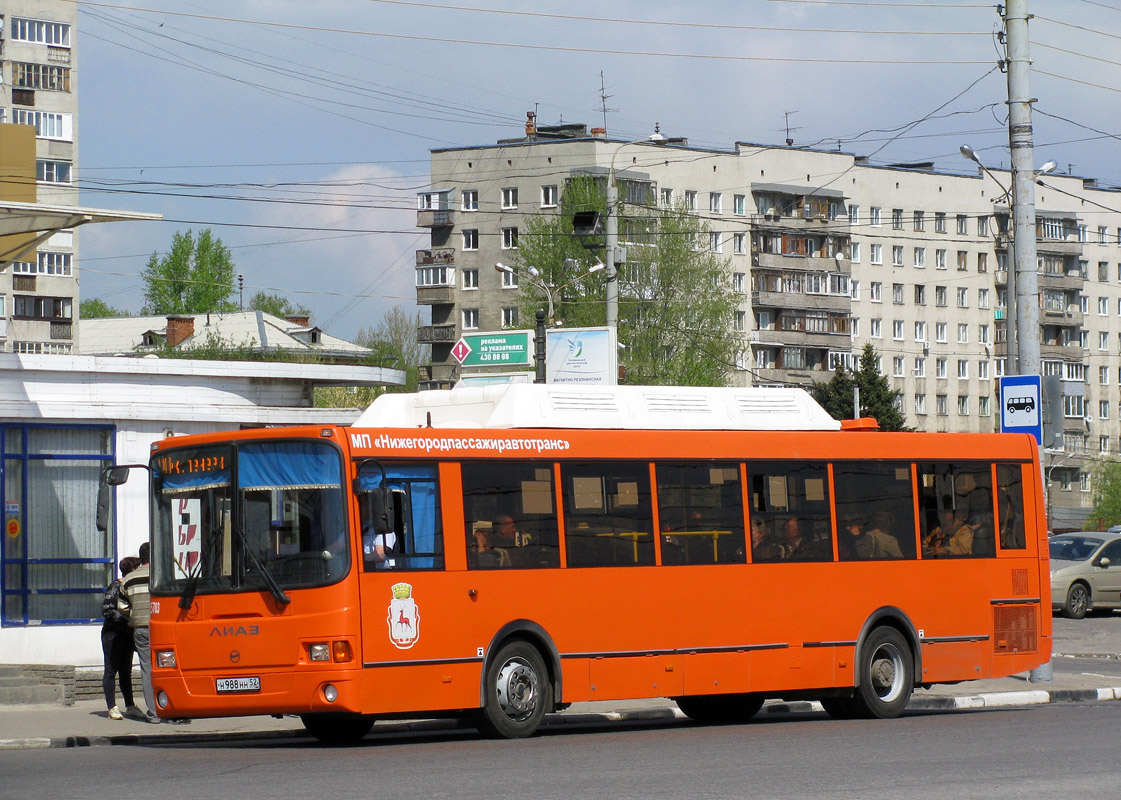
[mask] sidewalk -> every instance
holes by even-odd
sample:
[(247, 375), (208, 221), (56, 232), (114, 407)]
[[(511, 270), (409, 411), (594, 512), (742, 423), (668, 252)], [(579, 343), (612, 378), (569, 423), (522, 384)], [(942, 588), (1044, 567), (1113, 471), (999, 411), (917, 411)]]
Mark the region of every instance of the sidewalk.
[[(127, 719), (120, 721), (109, 720), (102, 701), (89, 699), (70, 706), (52, 705), (0, 706), (0, 750), (40, 748), (234, 741), (286, 738), (310, 738), (297, 717), (276, 718), (261, 716), (195, 720), (186, 725), (154, 724)], [(1089, 702), (1121, 700), (1121, 681), (1085, 674), (1057, 673), (1051, 683), (1028, 683), (1025, 674), (996, 680), (983, 680), (916, 691), (908, 709), (941, 711), (1034, 705), (1055, 702)], [(663, 699), (632, 701), (577, 703), (564, 712), (548, 715), (545, 728), (606, 721), (649, 720), (684, 718), (673, 702)], [(428, 730), (452, 730), (464, 728), (466, 724), (451, 720), (383, 721), (374, 726), (373, 734)], [(761, 713), (809, 713), (822, 711), (819, 703), (769, 701)]]

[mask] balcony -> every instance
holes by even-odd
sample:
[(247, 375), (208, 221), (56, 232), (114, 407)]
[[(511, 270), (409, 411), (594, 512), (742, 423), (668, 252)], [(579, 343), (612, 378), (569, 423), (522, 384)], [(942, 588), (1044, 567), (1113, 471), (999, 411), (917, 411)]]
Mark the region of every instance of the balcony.
[(846, 295), (830, 295), (787, 292), (751, 291), (751, 303), (753, 308), (770, 308), (808, 310), (821, 310), (841, 312), (848, 312), (851, 307), (851, 299)]
[(52, 321), (50, 324), (50, 339), (55, 340), (62, 339), (69, 340), (73, 338), (72, 332), (73, 327), (71, 322), (62, 322)]
[(417, 287), (416, 299), (417, 305), (431, 305), (450, 304), (454, 303), (454, 288), (450, 286), (434, 286), (430, 287)]
[(1040, 348), (1040, 357), (1044, 359), (1061, 359), (1070, 362), (1075, 362), (1082, 361), (1085, 355), (1085, 351), (1077, 344), (1066, 345), (1052, 344), (1042, 344)]
[(447, 344), (456, 342), (458, 338), (455, 324), (448, 324), (444, 325), (418, 326), (418, 344)]
[(1043, 325), (1053, 325), (1067, 327), (1081, 327), (1084, 322), (1084, 315), (1078, 306), (1070, 305), (1066, 311), (1062, 311), (1047, 309), (1040, 309), (1040, 323)]
[(1068, 240), (1046, 239), (1041, 237), (1037, 237), (1037, 252), (1041, 254), (1076, 255), (1080, 255), (1083, 251), (1085, 245), (1081, 242)]
[(417, 227), (428, 228), (448, 227), (454, 225), (454, 213), (453, 209), (448, 208), (446, 209), (422, 209), (417, 211)]
[(1085, 281), (1083, 276), (1080, 272), (1072, 273), (1054, 273), (1040, 272), (1038, 275), (1038, 285), (1041, 290), (1046, 289), (1081, 290)]
[(749, 338), (751, 343), (766, 346), (795, 346), (833, 350), (847, 350), (851, 344), (851, 333), (837, 333), (810, 332), (794, 330), (757, 330), (750, 332)]
[(426, 266), (453, 265), (455, 262), (456, 250), (453, 248), (433, 248), (435, 249), (419, 250), (415, 251), (416, 261), (416, 266)]

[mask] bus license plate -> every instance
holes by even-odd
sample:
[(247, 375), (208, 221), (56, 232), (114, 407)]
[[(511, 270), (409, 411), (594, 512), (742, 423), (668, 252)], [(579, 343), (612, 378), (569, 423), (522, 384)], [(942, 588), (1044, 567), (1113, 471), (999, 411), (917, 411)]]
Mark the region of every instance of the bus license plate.
[(260, 692), (260, 677), (238, 677), (236, 678), (218, 678), (216, 681), (216, 689), (218, 693)]

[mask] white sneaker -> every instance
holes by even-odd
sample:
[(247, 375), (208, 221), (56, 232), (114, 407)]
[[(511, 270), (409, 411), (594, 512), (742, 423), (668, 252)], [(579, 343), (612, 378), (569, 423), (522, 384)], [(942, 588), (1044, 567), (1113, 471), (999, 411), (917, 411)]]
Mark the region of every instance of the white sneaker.
[(108, 710), (108, 718), (115, 720), (122, 720), (123, 716), (118, 706), (115, 706)]

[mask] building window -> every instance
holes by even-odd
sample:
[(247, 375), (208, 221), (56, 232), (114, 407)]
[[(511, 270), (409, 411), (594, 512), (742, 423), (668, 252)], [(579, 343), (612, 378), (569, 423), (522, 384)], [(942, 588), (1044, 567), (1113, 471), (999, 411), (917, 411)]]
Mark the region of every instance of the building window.
[(902, 267), (904, 264), (903, 256), (904, 250), (903, 246), (899, 245), (894, 245), (892, 249), (892, 264), (896, 267)]
[(878, 303), (882, 301), (882, 282), (874, 281), (869, 284), (869, 291), (870, 301)]
[(734, 324), (736, 332), (742, 332), (746, 330), (746, 312), (738, 309), (735, 313)]
[(968, 379), (969, 375), (968, 366), (968, 360), (964, 359), (958, 359), (957, 364), (957, 377), (960, 379)]
[(478, 250), (478, 229), (464, 229), (461, 231), (462, 235), (462, 250), (467, 251)]
[(903, 209), (892, 209), (892, 228), (901, 230), (903, 227)]
[(745, 281), (746, 277), (745, 273), (739, 272), (735, 272), (733, 276), (732, 288), (735, 293), (742, 294), (745, 292)]
[(926, 342), (926, 323), (922, 321), (918, 321), (914, 323), (914, 337), (916, 342)]
[(978, 412), (980, 416), (987, 417), (991, 415), (990, 398), (986, 395), (980, 395), (978, 402)]
[(15, 17), (13, 17), (11, 23), (11, 32), (10, 36), (12, 40), (67, 48), (70, 47), (70, 24)]
[(478, 329), (479, 325), (479, 309), (475, 308), (466, 308), (462, 310), (462, 329), (469, 330)]
[(464, 269), (462, 272), (462, 281), (464, 290), (478, 290), (479, 286), (479, 269)]
[(959, 235), (967, 235), (967, 215), (958, 214), (956, 217), (956, 233)]
[(987, 273), (988, 269), (987, 258), (987, 253), (982, 253), (977, 254), (977, 271), (980, 273)]
[(904, 285), (896, 282), (893, 286), (893, 303), (899, 305), (904, 304)]
[(968, 308), (968, 287), (957, 287), (957, 306), (960, 308)]
[(957, 399), (957, 412), (959, 416), (969, 416), (969, 395), (959, 395)]
[(850, 280), (849, 284), (850, 286), (850, 290), (849, 295), (851, 300), (856, 301), (860, 301), (860, 284), (859, 280)]
[(989, 309), (989, 291), (987, 288), (978, 289), (978, 309)]
[(72, 276), (72, 253), (39, 251), (36, 262), (14, 262), (12, 268), (13, 274), (46, 275), (68, 277)]
[(936, 286), (935, 293), (935, 305), (939, 307), (945, 307), (947, 304), (947, 286)]
[(745, 252), (746, 233), (735, 233), (733, 236), (733, 254), (744, 254)]
[(1105, 386), (1109, 385), (1109, 366), (1100, 366), (1099, 369), (1099, 385)]
[(502, 310), (502, 326), (505, 328), (516, 327), (518, 324), (518, 307), (504, 307)]
[(904, 341), (904, 320), (893, 320), (893, 339), (897, 341)]
[(722, 249), (721, 234), (718, 232), (710, 232), (709, 237), (709, 251), (713, 253), (721, 253)]
[(989, 324), (980, 324), (978, 327), (978, 341), (984, 344), (989, 344)]
[(904, 377), (904, 358), (900, 356), (895, 356), (893, 359), (893, 377)]
[(1102, 351), (1108, 351), (1109, 345), (1108, 340), (1109, 336), (1109, 332), (1099, 332), (1099, 342), (1098, 349)]
[(916, 378), (921, 378), (925, 377), (925, 358), (918, 357), (914, 359), (914, 364), (913, 373)]
[(978, 363), (978, 380), (989, 380), (989, 360), (980, 360)]
[(989, 234), (989, 220), (988, 216), (982, 215), (977, 218), (977, 235), (980, 237), (987, 237)]
[(556, 207), (558, 203), (558, 187), (555, 185), (545, 185), (541, 187), (541, 207), (546, 208)]
[(507, 227), (501, 229), (502, 237), (502, 249), (508, 250), (511, 249), (517, 249), (518, 245), (518, 227)]
[(882, 245), (874, 243), (870, 245), (870, 263), (873, 265), (882, 265)]
[(915, 414), (920, 415), (926, 415), (926, 394), (915, 394)]
[(72, 164), (68, 161), (42, 160), (37, 160), (37, 180), (41, 182), (54, 183), (71, 183)]
[(673, 204), (673, 190), (669, 188), (663, 188), (660, 190), (661, 206), (664, 208), (672, 208)]
[(925, 268), (925, 248), (920, 247), (916, 247), (913, 252), (914, 260), (914, 266), (917, 268)]
[(870, 207), (870, 213), (869, 222), (871, 226), (877, 227), (881, 227), (881, 209), (878, 207)]
[(860, 246), (860, 242), (850, 242), (849, 251), (850, 261), (854, 263), (860, 263), (861, 257)]
[(34, 63), (12, 62), (13, 84), (16, 87), (36, 90), (70, 92), (70, 68), (60, 66)]
[(697, 207), (696, 203), (697, 199), (697, 192), (694, 190), (685, 190), (685, 206), (687, 211), (696, 211)]
[(916, 284), (914, 287), (914, 303), (917, 305), (925, 305), (926, 301), (925, 296), (925, 284)]
[(72, 298), (66, 297), (46, 297), (19, 295), (15, 295), (13, 299), (13, 318), (44, 320), (72, 320)]
[(501, 189), (501, 208), (505, 210), (510, 209), (516, 209), (518, 206), (518, 187), (509, 187)]
[(945, 379), (947, 376), (947, 359), (943, 357), (938, 357), (936, 360), (936, 378), (941, 379)]
[(31, 354), (66, 355), (72, 353), (72, 345), (68, 343), (15, 341), (12, 346), (12, 352), (20, 354)]
[(72, 115), (68, 113), (60, 113), (12, 108), (12, 123), (17, 124), (29, 125), (35, 127), (38, 138), (65, 141), (72, 141)]
[(871, 338), (882, 338), (882, 322), (881, 318), (872, 318), (870, 321), (870, 334)]
[(958, 323), (958, 343), (968, 343), (968, 324), (964, 323)]
[(517, 289), (519, 285), (519, 276), (517, 272), (513, 272), (501, 271), (501, 281), (503, 289)]
[(937, 343), (947, 343), (947, 322), (936, 322), (935, 327), (935, 339)]
[(1108, 316), (1108, 298), (1103, 297), (1098, 299), (1098, 316)]
[(935, 212), (935, 232), (943, 234), (947, 232), (946, 223), (946, 214), (943, 212)]
[(859, 205), (853, 204), (848, 204), (848, 212), (849, 222), (851, 225), (855, 225), (859, 224)]
[(745, 195), (735, 193), (733, 201), (733, 212), (735, 215), (742, 216), (745, 214)]
[(454, 279), (454, 268), (449, 266), (424, 266), (416, 268), (416, 288), (444, 287), (453, 285)]
[(923, 231), (925, 228), (925, 216), (924, 211), (918, 210), (913, 211), (913, 227), (915, 231)]
[(715, 214), (722, 214), (722, 193), (709, 193), (709, 212)]
[(965, 271), (968, 269), (967, 260), (968, 253), (965, 251), (957, 251), (957, 267), (958, 271)]
[(461, 205), (463, 211), (478, 211), (478, 190), (464, 190), (462, 193), (462, 198)]
[(935, 262), (935, 268), (943, 270), (947, 269), (947, 257), (946, 259), (947, 251), (944, 249), (936, 249)]

